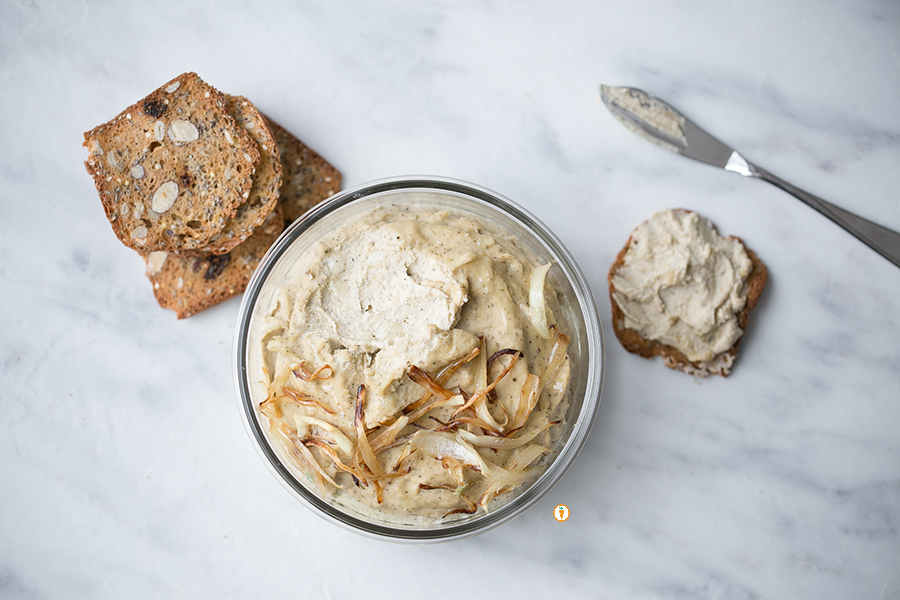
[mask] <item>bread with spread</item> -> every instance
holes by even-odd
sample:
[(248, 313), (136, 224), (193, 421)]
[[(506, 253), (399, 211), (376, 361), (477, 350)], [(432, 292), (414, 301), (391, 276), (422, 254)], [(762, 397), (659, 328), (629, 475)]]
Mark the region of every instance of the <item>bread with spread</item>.
[(720, 236), (711, 222), (695, 212), (678, 209), (658, 212), (634, 230), (611, 267), (608, 277), (614, 332), (625, 349), (646, 358), (660, 355), (667, 366), (701, 378), (715, 374), (725, 376), (730, 373), (744, 330), (767, 282), (767, 268), (754, 252), (748, 249), (740, 238)]

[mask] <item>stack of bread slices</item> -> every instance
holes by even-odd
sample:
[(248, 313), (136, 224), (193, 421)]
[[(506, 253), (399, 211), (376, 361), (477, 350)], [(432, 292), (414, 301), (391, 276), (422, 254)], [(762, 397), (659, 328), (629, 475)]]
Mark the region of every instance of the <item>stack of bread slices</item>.
[(260, 259), (286, 226), (302, 215), (308, 208), (340, 190), (341, 174), (311, 149), (258, 111), (246, 98), (224, 94), (202, 81), (194, 72), (176, 77), (105, 124), (86, 132), (84, 144), (88, 149), (87, 172), (92, 175), (107, 216), (118, 239), (143, 256), (158, 304), (185, 318), (243, 292)]

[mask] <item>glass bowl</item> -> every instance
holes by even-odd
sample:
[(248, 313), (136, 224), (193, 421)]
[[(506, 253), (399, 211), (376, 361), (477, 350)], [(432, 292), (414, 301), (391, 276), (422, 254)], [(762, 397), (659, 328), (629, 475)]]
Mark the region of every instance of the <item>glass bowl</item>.
[[(538, 220), (513, 202), (483, 187), (451, 179), (431, 177), (400, 177), (375, 181), (339, 193), (309, 211), (285, 231), (264, 257), (244, 292), (236, 328), (233, 359), (235, 385), (240, 409), (248, 434), (267, 467), (292, 495), (324, 519), (369, 537), (404, 542), (434, 542), (464, 538), (484, 532), (522, 513), (549, 491), (571, 465), (586, 440), (599, 406), (604, 368), (603, 337), (594, 299), (584, 276), (563, 244)], [(561, 314), (557, 317), (571, 341), (568, 349), (570, 366), (568, 413), (542, 473), (532, 481), (494, 500), (489, 511), (447, 520), (402, 519), (340, 499), (320, 497), (267, 437), (268, 421), (258, 407), (267, 395), (257, 375), (263, 367), (260, 333), (261, 314), (270, 305), (279, 287), (279, 283), (300, 256), (339, 227), (376, 208), (409, 204), (426, 206), (473, 218), (490, 230), (514, 239), (537, 264), (553, 263), (546, 278), (557, 291)]]

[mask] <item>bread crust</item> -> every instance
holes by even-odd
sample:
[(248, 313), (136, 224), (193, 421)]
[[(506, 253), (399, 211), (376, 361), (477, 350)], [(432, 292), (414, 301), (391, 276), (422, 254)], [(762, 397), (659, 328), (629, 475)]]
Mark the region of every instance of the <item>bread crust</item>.
[(84, 134), (84, 145), (90, 150), (85, 169), (92, 175), (106, 214), (117, 237), (127, 246), (142, 252), (199, 250), (223, 229), (249, 195), (256, 166), (260, 159), (256, 141), (227, 113), (225, 97), (193, 73), (185, 73), (168, 82), (108, 122)]
[(268, 124), (274, 135), (280, 153), (283, 169), (283, 181), (281, 193), (281, 201), (287, 226), (298, 218), (314, 205), (326, 199), (341, 189), (342, 174), (318, 154), (279, 125), (267, 117)]
[(227, 253), (251, 236), (255, 228), (264, 221), (278, 203), (282, 185), (282, 168), (280, 156), (274, 136), (266, 120), (251, 102), (244, 97), (225, 94), (227, 112), (255, 140), (260, 156), (260, 161), (256, 168), (248, 198), (238, 208), (235, 216), (228, 220), (222, 232), (215, 234), (201, 250), (174, 251), (179, 254), (196, 256), (207, 254), (219, 255)]
[[(649, 359), (659, 355), (666, 366), (695, 376), (704, 377), (711, 375), (728, 376), (743, 336), (739, 337), (730, 349), (708, 361), (699, 362), (691, 361), (675, 347), (653, 340), (646, 339), (638, 332), (625, 326), (625, 315), (613, 296), (616, 290), (613, 281), (618, 269), (624, 265), (624, 258), (632, 243), (632, 233), (612, 264), (607, 277), (612, 315), (613, 329), (617, 338), (627, 351)], [(757, 304), (768, 279), (767, 268), (755, 253), (746, 246), (742, 239), (735, 236), (727, 237), (740, 242), (747, 252), (752, 264), (752, 268), (747, 280), (747, 298), (743, 309), (737, 314), (738, 324), (742, 331), (746, 331), (751, 312)], [(677, 209), (676, 212), (692, 212), (682, 209)]]
[(181, 320), (243, 292), (260, 261), (288, 223), (340, 189), (342, 174), (299, 140), (260, 113), (245, 97), (222, 94), (190, 71), (171, 80), (109, 121), (84, 134), (84, 145), (90, 151), (84, 166), (92, 177), (111, 225), (120, 242), (142, 254), (159, 305), (174, 310)]
[(160, 306), (175, 311), (178, 319), (186, 318), (242, 293), (259, 263), (284, 228), (284, 222), (280, 205), (276, 207), (254, 231), (250, 237), (227, 253), (219, 255), (209, 254), (191, 257), (168, 255), (156, 272), (147, 260), (149, 254), (143, 254), (147, 267), (147, 275), (153, 286), (154, 294)]
[[(287, 224), (285, 205), (292, 205), (294, 218), (299, 217), (305, 210), (334, 193), (340, 186), (341, 174), (291, 134), (268, 120), (246, 99), (238, 96), (227, 96), (229, 111), (241, 126), (252, 122), (250, 129), (259, 147), (262, 159), (254, 177), (254, 189), (257, 189), (257, 178), (264, 182), (254, 203), (253, 191), (245, 205), (245, 215), (239, 214), (230, 221), (225, 234), (214, 237), (208, 245), (197, 250), (168, 253), (160, 267), (151, 264), (149, 252), (142, 252), (147, 266), (147, 275), (153, 286), (154, 294), (160, 306), (175, 311), (178, 319), (187, 318), (243, 292), (260, 261)], [(248, 230), (252, 233), (246, 239), (236, 244), (230, 242)], [(271, 169), (267, 157), (279, 163)], [(262, 223), (253, 225), (261, 213)], [(227, 236), (229, 230), (235, 235)]]

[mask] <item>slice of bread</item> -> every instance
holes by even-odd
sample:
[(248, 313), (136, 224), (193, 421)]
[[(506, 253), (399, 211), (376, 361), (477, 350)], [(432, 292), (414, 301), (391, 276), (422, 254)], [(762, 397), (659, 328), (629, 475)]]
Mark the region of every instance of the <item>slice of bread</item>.
[(86, 168), (93, 177), (107, 216), (117, 237), (126, 245), (141, 252), (197, 250), (206, 245), (213, 236), (222, 231), (244, 201), (249, 197), (255, 168), (260, 159), (256, 141), (227, 113), (225, 97), (193, 73), (185, 73), (165, 84), (109, 122), (85, 133), (84, 145), (90, 150)]
[(256, 229), (248, 239), (225, 254), (184, 257), (158, 252), (144, 254), (147, 275), (153, 285), (154, 294), (160, 306), (174, 310), (178, 319), (189, 317), (243, 292), (260, 261), (285, 227), (281, 207), (277, 206)]
[(267, 118), (268, 123), (274, 135), (280, 155), (283, 168), (281, 199), (286, 224), (290, 224), (314, 205), (331, 196), (340, 189), (342, 178), (341, 173), (306, 145), (272, 120)]
[[(226, 95), (228, 113), (245, 129), (256, 142), (260, 155), (260, 160), (253, 177), (253, 182), (248, 199), (239, 206), (236, 215), (227, 222), (223, 231), (213, 236), (202, 250), (203, 253), (225, 254), (248, 238), (257, 226), (262, 223), (278, 202), (282, 187), (282, 168), (278, 148), (272, 132), (265, 119), (245, 97)], [(187, 253), (197, 254), (196, 250)]]
[[(666, 366), (694, 376), (705, 377), (712, 375), (728, 376), (736, 356), (742, 336), (738, 338), (731, 348), (708, 361), (699, 362), (691, 361), (675, 347), (644, 337), (638, 331), (625, 327), (625, 315), (614, 297), (616, 290), (613, 280), (617, 272), (624, 264), (626, 254), (632, 245), (632, 235), (618, 254), (609, 271), (608, 279), (613, 328), (616, 335), (623, 347), (628, 351), (646, 358), (661, 356)], [(764, 264), (753, 251), (748, 248), (739, 237), (728, 237), (741, 243), (749, 256), (752, 266), (745, 285), (747, 292), (745, 305), (737, 315), (738, 325), (742, 331), (746, 331), (750, 313), (757, 304), (767, 281), (767, 270)]]

